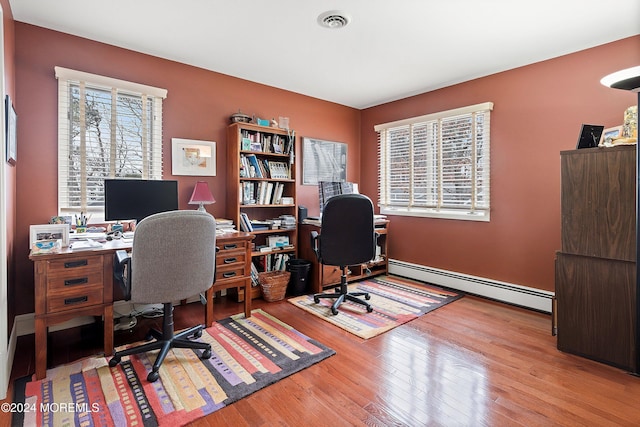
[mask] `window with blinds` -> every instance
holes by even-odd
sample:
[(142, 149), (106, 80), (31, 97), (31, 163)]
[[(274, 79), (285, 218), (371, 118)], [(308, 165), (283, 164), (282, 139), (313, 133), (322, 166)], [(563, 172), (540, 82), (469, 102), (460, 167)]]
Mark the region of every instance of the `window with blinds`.
[(55, 67), (58, 83), (58, 210), (61, 215), (82, 212), (86, 212), (99, 219), (104, 213), (104, 178), (117, 178), (162, 179), (162, 101), (166, 96), (166, 90), (63, 68)]
[(470, 106), (374, 126), (379, 138), (379, 205), (382, 214), (404, 215), (489, 221), (490, 212), (490, 112), (493, 107), (492, 102)]

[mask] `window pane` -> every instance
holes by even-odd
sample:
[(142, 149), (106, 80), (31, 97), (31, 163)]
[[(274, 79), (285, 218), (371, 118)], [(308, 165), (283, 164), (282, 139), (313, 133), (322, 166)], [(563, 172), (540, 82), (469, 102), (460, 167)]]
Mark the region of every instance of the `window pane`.
[(480, 110), (475, 112), (470, 108), (450, 116), (439, 114), (431, 120), (416, 121), (404, 120), (402, 124), (396, 127), (386, 127), (380, 134), (380, 206), (392, 208), (389, 212), (404, 212), (421, 213), (446, 212), (447, 218), (453, 211), (461, 214), (481, 212), (480, 216), (488, 218), (489, 200), (489, 110)]

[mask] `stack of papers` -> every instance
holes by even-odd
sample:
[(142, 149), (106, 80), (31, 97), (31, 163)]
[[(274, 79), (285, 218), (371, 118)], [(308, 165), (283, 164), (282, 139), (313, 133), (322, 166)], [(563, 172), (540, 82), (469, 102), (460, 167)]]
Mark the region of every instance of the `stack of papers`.
[(88, 250), (102, 248), (103, 245), (95, 240), (88, 239), (86, 240), (74, 240), (69, 246), (70, 249), (75, 251), (76, 250)]

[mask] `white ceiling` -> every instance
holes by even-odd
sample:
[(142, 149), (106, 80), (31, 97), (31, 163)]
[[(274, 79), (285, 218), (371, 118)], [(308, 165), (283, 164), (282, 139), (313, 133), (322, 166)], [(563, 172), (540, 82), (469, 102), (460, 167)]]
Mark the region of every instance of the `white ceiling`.
[[(640, 33), (640, 0), (281, 0), (55, 0), (9, 0), (15, 20), (87, 38), (360, 109), (581, 50)], [(341, 10), (351, 17), (350, 25), (338, 30), (322, 28), (317, 24), (317, 16), (328, 10)]]

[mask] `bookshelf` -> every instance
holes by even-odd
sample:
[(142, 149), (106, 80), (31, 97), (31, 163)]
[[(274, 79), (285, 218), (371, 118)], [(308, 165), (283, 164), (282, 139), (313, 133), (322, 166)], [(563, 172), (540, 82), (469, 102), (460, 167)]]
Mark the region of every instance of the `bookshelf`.
[[(227, 139), (228, 143), (227, 150), (228, 169), (227, 216), (234, 221), (237, 229), (251, 233), (254, 237), (254, 246), (251, 253), (252, 262), (257, 272), (284, 269), (287, 259), (297, 257), (297, 209), (295, 165), (290, 163), (295, 145), (295, 137), (286, 130), (246, 123), (234, 123), (228, 127)], [(260, 296), (260, 288), (256, 286), (252, 292), (252, 299)], [(245, 297), (239, 294), (239, 300)]]

